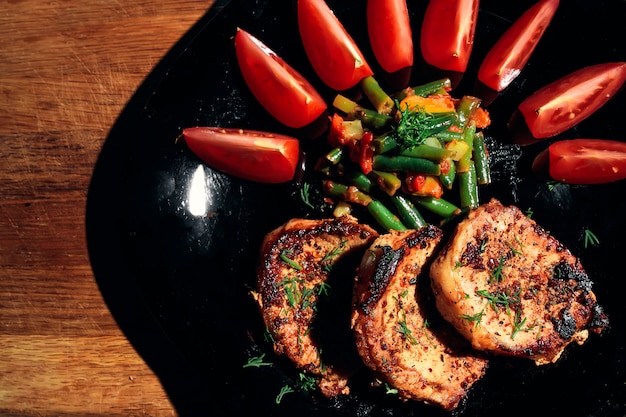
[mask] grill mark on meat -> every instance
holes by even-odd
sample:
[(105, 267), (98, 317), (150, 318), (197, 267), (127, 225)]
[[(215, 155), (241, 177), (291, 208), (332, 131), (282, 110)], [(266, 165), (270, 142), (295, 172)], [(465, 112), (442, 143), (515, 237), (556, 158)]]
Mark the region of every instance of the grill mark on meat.
[(368, 289), (370, 296), (362, 303), (360, 307), (365, 314), (371, 314), (370, 306), (376, 304), (384, 292), (391, 278), (395, 273), (398, 264), (404, 253), (404, 248), (395, 251), (389, 246), (380, 247), (381, 253), (377, 260), (372, 277), (371, 284)]
[(347, 382), (353, 365), (360, 362), (354, 346), (350, 329), (350, 302), (352, 294), (352, 278), (364, 250), (379, 234), (369, 226), (360, 224), (351, 215), (338, 218), (319, 220), (293, 219), (267, 234), (262, 244), (257, 272), (257, 291), (252, 293), (259, 306), (266, 326), (273, 339), (273, 351), (289, 358), (297, 368), (307, 372), (315, 378), (323, 395), (330, 397), (349, 393)]
[(364, 255), (355, 284), (352, 319), (352, 325), (357, 346), (363, 362), (383, 380), (399, 391), (400, 398), (424, 401), (448, 410), (456, 408), (474, 382), (481, 378), (487, 368), (487, 361), (478, 352), (472, 351), (468, 344), (438, 313), (427, 276), (422, 273), (443, 237), (442, 231), (433, 225), (415, 231), (393, 232), (379, 237)]
[(459, 223), (445, 247), (431, 266), (430, 273), (438, 307), (444, 317), (478, 349), (498, 354), (526, 357), (533, 360), (539, 365), (556, 361), (567, 345), (573, 342), (584, 343), (590, 330), (599, 332), (609, 324), (591, 289), (592, 283), (579, 261), (564, 245), (513, 206), (505, 207), (495, 199), (469, 213), (468, 217)]

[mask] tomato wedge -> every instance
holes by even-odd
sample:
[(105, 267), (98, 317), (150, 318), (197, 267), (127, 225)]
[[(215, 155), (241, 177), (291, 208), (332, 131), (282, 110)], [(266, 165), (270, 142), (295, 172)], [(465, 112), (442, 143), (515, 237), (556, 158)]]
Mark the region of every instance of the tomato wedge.
[(235, 46), (239, 67), (246, 83), (255, 97), (266, 110), (279, 121), (289, 127), (300, 128), (312, 123), (328, 109), (324, 100), (310, 83), (300, 74), (258, 39), (242, 29), (238, 29), (235, 38)]
[(253, 130), (245, 130), (233, 128), (207, 127), (184, 128), (182, 135), (187, 145), (193, 153), (209, 166), (230, 175), (251, 181), (267, 183), (280, 183), (289, 181), (294, 177), (300, 156), (298, 140), (288, 136)]
[(358, 47), (329, 7), (323, 0), (298, 0), (297, 10), (299, 30), (305, 51), (312, 66), (323, 82), (333, 89), (340, 91), (346, 90), (354, 86), (365, 77), (372, 76), (373, 72)]
[(473, 46), (478, 14), (479, 0), (430, 0), (425, 13), (421, 30), (420, 44), (423, 58), (429, 64), (441, 70), (462, 73), (466, 70)]
[(548, 173), (551, 178), (558, 181), (571, 184), (599, 184), (617, 181), (626, 178), (626, 143), (614, 140), (596, 139), (574, 139), (558, 141), (552, 144), (535, 158), (532, 168), (535, 173), (541, 175)]
[(535, 142), (539, 139), (552, 137), (569, 129), (588, 117), (601, 107), (621, 89), (626, 79), (626, 62), (613, 62), (593, 65), (578, 70), (538, 90), (523, 101), (512, 115), (509, 125), (516, 143), (523, 145)]
[(366, 8), (368, 31), (371, 47), (377, 61), (386, 72), (393, 73), (413, 66), (414, 55), (412, 33), (406, 0), (368, 0)]
[(487, 54), (479, 69), (478, 76), (479, 81), (496, 92), (501, 92), (518, 76), (526, 64), (551, 21), (559, 5), (559, 0), (541, 0), (528, 9), (501, 37)]

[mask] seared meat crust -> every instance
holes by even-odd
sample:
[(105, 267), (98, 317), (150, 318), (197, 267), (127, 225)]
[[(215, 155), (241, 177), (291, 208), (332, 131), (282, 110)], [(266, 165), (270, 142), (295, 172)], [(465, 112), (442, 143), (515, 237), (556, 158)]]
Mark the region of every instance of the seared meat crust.
[[(338, 218), (321, 220), (293, 219), (267, 234), (263, 241), (257, 273), (257, 292), (253, 294), (259, 306), (265, 323), (274, 340), (273, 346), (276, 353), (285, 355), (299, 368), (314, 376), (322, 393), (328, 397), (349, 393), (347, 382), (350, 370), (346, 347), (353, 344), (349, 326), (352, 279), (363, 252), (379, 234), (367, 225), (359, 224), (351, 215)], [(324, 334), (339, 339), (336, 347), (331, 343), (324, 343)], [(357, 362), (359, 356), (353, 352)]]
[(446, 322), (440, 317), (435, 307), (428, 277), (421, 274), (442, 239), (443, 233), (438, 227), (429, 226), (421, 229), (385, 234), (376, 239), (364, 256), (356, 279), (353, 303), (352, 325), (357, 347), (364, 363), (389, 384), (397, 389), (401, 398), (419, 400), (438, 405), (447, 410), (453, 410), (465, 396), (471, 385), (483, 376), (488, 362), (477, 352), (473, 351), (467, 342)]
[(430, 274), (438, 308), (444, 317), (458, 329), (471, 343), (474, 348), (498, 354), (529, 358), (539, 365), (555, 362), (568, 344), (575, 341), (581, 344), (587, 339), (589, 330), (599, 332), (609, 324), (591, 289), (592, 283), (577, 258), (557, 240), (514, 206), (505, 207), (495, 199), (474, 210), (458, 225), (450, 239), (430, 268)]

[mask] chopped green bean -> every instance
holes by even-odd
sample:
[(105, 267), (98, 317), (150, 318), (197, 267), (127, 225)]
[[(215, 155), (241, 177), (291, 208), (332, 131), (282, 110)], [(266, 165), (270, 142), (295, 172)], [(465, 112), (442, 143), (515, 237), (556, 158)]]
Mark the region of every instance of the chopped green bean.
[(405, 225), (413, 229), (418, 229), (427, 225), (427, 224), (423, 217), (416, 207), (409, 199), (404, 196), (399, 194), (395, 194), (390, 198), (400, 218)]
[(451, 82), (450, 78), (443, 78), (438, 80), (433, 81), (417, 86), (413, 87), (414, 94), (426, 97), (430, 95), (447, 92), (451, 89)]
[(474, 137), (473, 158), (475, 165), (477, 181), (479, 185), (491, 184), (491, 175), (488, 160), (488, 154), (484, 138), (484, 134), (481, 132), (477, 132)]
[(449, 168), (447, 172), (445, 173), (442, 172), (439, 177), (442, 184), (446, 189), (451, 190), (453, 186), (456, 176), (456, 166), (455, 161), (449, 157), (445, 159)]
[(406, 230), (407, 228), (394, 213), (384, 206), (384, 204), (378, 200), (373, 199), (367, 206), (367, 210), (382, 227), (387, 230)]
[(427, 159), (404, 156), (375, 155), (373, 158), (373, 168), (378, 170), (396, 172), (394, 171), (409, 172), (416, 172), (434, 175), (439, 175), (441, 172), (439, 164)]
[(371, 179), (359, 169), (350, 167), (344, 169), (344, 176), (347, 180), (349, 184), (356, 186), (358, 189), (367, 193), (372, 190), (373, 183)]
[(457, 166), (457, 172), (460, 173), (465, 172), (469, 170), (470, 163), (472, 159), (473, 149), (473, 143), (476, 130), (476, 125), (472, 122), (467, 125), (464, 130), (464, 137), (463, 139), (468, 146), (468, 148), (464, 155), (459, 159)]
[(458, 121), (458, 125), (461, 127), (465, 127), (472, 116), (476, 110), (480, 105), (481, 99), (471, 96), (466, 95), (461, 98), (457, 107)]
[(398, 146), (398, 144), (392, 132), (389, 132), (374, 138), (371, 144), (372, 147), (377, 154), (389, 152), (390, 151)]
[(449, 142), (453, 140), (462, 140), (463, 136), (463, 133), (461, 132), (447, 130), (443, 130), (445, 131), (438, 132), (435, 136), (445, 142)]
[(468, 170), (464, 172), (459, 173), (458, 176), (459, 187), (461, 207), (464, 208), (476, 208), (479, 203), (478, 186), (476, 178), (476, 170), (473, 161), (472, 161)]
[(374, 110), (363, 107), (352, 100), (340, 94), (338, 94), (333, 101), (333, 106), (338, 110), (346, 114), (347, 117), (361, 120), (362, 124), (371, 129), (380, 131), (390, 126), (393, 119), (390, 115), (380, 113)]
[(427, 210), (440, 216), (446, 218), (459, 214), (461, 211), (461, 209), (452, 203), (442, 198), (428, 197), (412, 197), (411, 200)]
[(332, 149), (324, 156), (326, 160), (333, 165), (334, 165), (338, 164), (341, 160), (344, 154), (343, 149), (340, 147), (336, 147)]
[(436, 147), (424, 144), (420, 144), (412, 147), (401, 151), (399, 155), (405, 156), (423, 158), (439, 163), (445, 158), (450, 156), (452, 152), (446, 149), (440, 147)]
[(361, 191), (356, 186), (349, 186), (329, 180), (325, 180), (323, 183), (323, 189), (329, 196), (365, 206), (371, 203), (372, 197)]
[(402, 184), (401, 180), (394, 173), (376, 170), (373, 170), (369, 175), (372, 181), (376, 183), (380, 189), (389, 195), (394, 195), (400, 188)]
[(360, 83), (361, 89), (375, 107), (377, 112), (383, 114), (390, 114), (395, 107), (395, 103), (391, 98), (380, 86), (373, 76), (368, 76), (361, 80)]

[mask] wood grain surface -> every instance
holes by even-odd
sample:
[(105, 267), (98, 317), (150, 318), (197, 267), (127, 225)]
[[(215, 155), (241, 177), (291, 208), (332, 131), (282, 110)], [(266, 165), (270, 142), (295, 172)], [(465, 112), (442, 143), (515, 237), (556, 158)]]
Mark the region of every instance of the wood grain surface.
[(141, 0), (130, 2), (95, 0), (87, 1), (67, 0), (62, 2), (31, 0), (1, 1), (0, 26), (0, 415), (41, 416), (169, 416), (183, 414), (184, 405), (176, 405), (177, 398), (126, 337), (104, 301), (92, 271), (85, 236), (85, 206), (91, 174), (101, 148), (114, 121), (143, 79), (167, 52), (209, 8), (214, 1), (182, 0)]

